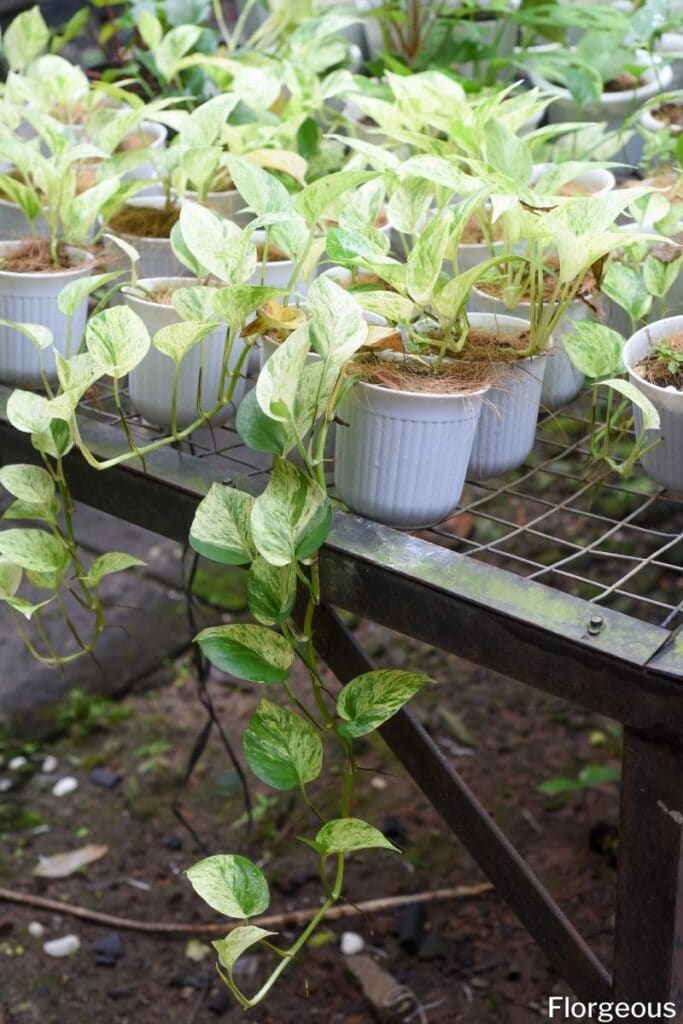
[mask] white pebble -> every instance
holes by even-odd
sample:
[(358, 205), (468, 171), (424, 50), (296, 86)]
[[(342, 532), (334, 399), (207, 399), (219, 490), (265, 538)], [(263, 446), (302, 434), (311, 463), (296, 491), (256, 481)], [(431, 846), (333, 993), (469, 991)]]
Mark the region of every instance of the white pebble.
[(11, 779), (5, 777), (0, 779), (0, 793), (8, 792), (11, 788), (13, 784)]
[(18, 756), (11, 759), (8, 764), (9, 769), (13, 771), (18, 771), (27, 764), (27, 759), (23, 756)]
[(347, 931), (342, 934), (341, 938), (340, 947), (342, 954), (349, 956), (359, 954), (366, 947), (363, 938), (357, 933)]
[(56, 797), (62, 797), (70, 794), (78, 788), (78, 780), (70, 776), (65, 776), (56, 782), (52, 789), (52, 794)]
[(371, 786), (378, 790), (385, 790), (387, 786), (386, 780), (379, 776), (373, 776), (371, 779)]
[(46, 955), (55, 958), (60, 958), (72, 955), (80, 949), (81, 943), (79, 938), (73, 934), (69, 934), (62, 937), (48, 941), (43, 946), (43, 950)]
[(58, 761), (56, 757), (52, 755), (49, 755), (44, 758), (41, 768), (43, 773), (50, 774), (56, 771), (58, 766)]
[(45, 928), (41, 923), (36, 921), (31, 921), (28, 926), (28, 931), (31, 936), (35, 938), (42, 938), (45, 933)]

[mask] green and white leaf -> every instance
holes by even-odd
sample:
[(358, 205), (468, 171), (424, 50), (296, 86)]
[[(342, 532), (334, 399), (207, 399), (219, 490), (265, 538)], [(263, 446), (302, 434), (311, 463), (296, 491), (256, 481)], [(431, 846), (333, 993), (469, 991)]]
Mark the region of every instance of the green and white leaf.
[(597, 380), (623, 372), (622, 354), (624, 339), (618, 332), (603, 325), (588, 321), (574, 322), (571, 330), (563, 334), (562, 343), (571, 361), (578, 371), (591, 380)]
[(274, 566), (258, 555), (255, 559), (248, 574), (246, 589), (249, 608), (255, 619), (263, 625), (272, 626), (287, 621), (293, 609), (296, 597), (296, 574), (294, 565)]
[(191, 350), (218, 326), (215, 322), (183, 321), (166, 325), (158, 330), (153, 337), (152, 343), (157, 350), (166, 355), (178, 366)]
[(50, 504), (55, 493), (55, 486), (54, 481), (46, 469), (34, 465), (14, 464), (9, 464), (0, 468), (0, 484), (14, 497), (26, 502), (41, 505)]
[(71, 560), (66, 547), (55, 537), (42, 530), (33, 528), (15, 528), (0, 532), (0, 556), (8, 559), (27, 571), (62, 576)]
[(85, 339), (87, 348), (99, 369), (106, 374), (119, 379), (131, 372), (147, 356), (151, 343), (149, 332), (140, 316), (127, 306), (121, 305), (105, 309), (91, 317), (87, 325)]
[(361, 819), (349, 818), (342, 818), (330, 821), (320, 828), (314, 841), (305, 839), (301, 840), (314, 849), (324, 858), (334, 854), (344, 854), (367, 849), (385, 849), (400, 853), (398, 848), (385, 837), (378, 829)]
[(243, 740), (245, 756), (251, 770), (262, 781), (279, 790), (295, 789), (313, 781), (319, 776), (322, 768), (323, 751), (321, 739), (309, 724), (290, 710), (262, 699), (251, 717)]
[(390, 669), (381, 669), (365, 673), (355, 678), (343, 687), (337, 701), (337, 712), (342, 721), (339, 732), (350, 739), (371, 733), (389, 719), (419, 692), (422, 687), (432, 681), (429, 677), (421, 673)]
[(256, 385), (256, 394), (259, 405), (265, 414), (273, 419), (285, 422), (291, 422), (294, 414), (295, 401), (300, 378), (310, 349), (309, 324), (304, 323), (290, 334), (267, 360), (260, 373)]
[(230, 918), (245, 919), (263, 913), (269, 905), (270, 897), (267, 881), (261, 870), (247, 858), (239, 855), (229, 854), (210, 856), (200, 861), (187, 870), (186, 875), (196, 893), (213, 909)]
[(200, 554), (219, 563), (237, 565), (250, 563), (254, 559), (255, 552), (251, 538), (250, 519), (254, 498), (249, 494), (219, 483), (213, 483), (208, 493), (202, 500), (196, 510), (189, 537), (191, 547)]
[(264, 559), (274, 565), (283, 566), (296, 561), (302, 561), (315, 555), (325, 540), (331, 526), (331, 503), (325, 491), (313, 480), (291, 463), (280, 457), (276, 457), (272, 474), (267, 487), (254, 503), (251, 516), (251, 529), (255, 546)]
[(127, 570), (134, 567), (142, 566), (146, 564), (143, 560), (123, 552), (108, 552), (96, 558), (90, 566), (86, 575), (81, 577), (88, 586), (97, 586), (105, 576)]
[(649, 399), (634, 383), (621, 379), (611, 379), (601, 383), (631, 400), (638, 409), (641, 415), (642, 425), (642, 431), (658, 430), (660, 426), (660, 418), (657, 409)]
[(234, 967), (239, 958), (249, 949), (258, 943), (269, 937), (278, 934), (256, 926), (248, 925), (235, 928), (224, 939), (215, 941), (212, 944), (216, 950), (220, 967), (224, 969), (231, 979)]
[(59, 310), (66, 316), (73, 316), (83, 301), (97, 289), (121, 276), (121, 271), (115, 271), (77, 279), (68, 283), (59, 294), (57, 302)]
[(200, 632), (195, 639), (210, 662), (222, 671), (238, 678), (260, 683), (281, 683), (286, 681), (294, 659), (294, 652), (285, 639), (264, 626), (234, 624), (207, 628)]

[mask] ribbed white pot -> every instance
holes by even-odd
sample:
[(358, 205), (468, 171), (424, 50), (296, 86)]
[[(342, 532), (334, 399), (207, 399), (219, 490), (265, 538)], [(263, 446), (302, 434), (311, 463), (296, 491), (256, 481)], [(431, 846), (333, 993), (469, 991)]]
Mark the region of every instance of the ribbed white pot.
[[(559, 409), (578, 396), (584, 385), (585, 378), (573, 365), (564, 348), (563, 337), (571, 330), (573, 322), (596, 319), (593, 312), (585, 303), (578, 301), (570, 304), (564, 316), (553, 332), (552, 341), (548, 349), (541, 396), (541, 403), (544, 408), (553, 411)], [(509, 314), (530, 323), (530, 304), (522, 301), (513, 309), (508, 309), (501, 299), (473, 288), (472, 297), (472, 307), (478, 311), (498, 314)]]
[[(534, 445), (546, 359), (545, 353), (515, 362), (496, 364), (496, 379), (490, 388), (484, 401), (467, 471), (468, 479), (483, 480), (503, 474), (521, 465), (528, 456)], [(507, 330), (515, 331), (528, 326), (528, 321), (513, 316), (482, 313), (471, 313), (468, 318), (473, 327), (491, 328), (495, 327), (503, 333)]]
[[(136, 266), (138, 275), (147, 278), (189, 276), (190, 272), (175, 256), (169, 238), (142, 237), (123, 232), (117, 232), (105, 226), (105, 234), (116, 234), (131, 245), (135, 247), (140, 254), (140, 258)], [(128, 259), (116, 245), (105, 237), (104, 243), (107, 270), (128, 269)], [(128, 200), (127, 206), (158, 209), (163, 208), (166, 200), (163, 196), (137, 197)]]
[[(207, 411), (215, 405), (218, 399), (227, 327), (222, 325), (193, 347), (183, 361), (179, 379), (176, 407), (178, 428), (182, 429), (194, 422), (199, 416), (198, 410)], [(174, 363), (170, 358), (152, 346), (144, 359), (129, 375), (129, 388), (131, 400), (135, 408), (146, 420), (166, 430), (171, 430)], [(152, 301), (141, 296), (137, 289), (127, 288), (123, 290), (124, 302), (143, 319), (151, 335), (167, 325), (180, 322), (181, 318), (173, 306)], [(141, 279), (137, 287), (149, 293), (176, 287), (185, 287), (192, 283), (186, 277)], [(213, 418), (211, 422), (222, 423), (228, 419), (241, 400), (247, 383), (241, 375), (235, 387), (232, 403)], [(228, 367), (233, 370), (244, 349), (244, 342), (238, 337), (234, 342)]]
[(351, 510), (372, 519), (397, 528), (416, 529), (441, 521), (454, 510), (461, 496), (465, 475), (486, 389), (469, 394), (435, 394), (399, 391), (360, 381), (347, 392), (339, 406), (335, 448), (334, 479), (339, 496)]
[[(57, 300), (60, 292), (71, 281), (92, 274), (94, 262), (92, 256), (84, 250), (68, 247), (66, 252), (81, 266), (56, 272), (22, 273), (0, 270), (0, 319), (24, 323), (39, 324), (49, 328), (53, 335), (53, 348), (48, 348), (42, 352), (45, 372), (51, 379), (55, 374), (54, 349), (67, 356), (76, 352), (85, 328), (88, 302), (84, 300), (73, 315), (69, 336), (69, 319), (58, 309)], [(33, 387), (42, 384), (40, 357), (33, 343), (24, 335), (10, 327), (0, 326), (0, 379), (4, 383)], [(0, 257), (15, 251), (24, 243), (19, 241), (1, 241)]]
[[(607, 132), (617, 132), (621, 130), (625, 120), (647, 101), (670, 87), (672, 79), (672, 68), (667, 64), (654, 65), (649, 55), (643, 53), (638, 56), (647, 66), (642, 76), (643, 84), (634, 89), (610, 93), (605, 91), (598, 102), (577, 105), (568, 90), (548, 81), (531, 69), (529, 74), (533, 84), (556, 97), (548, 108), (547, 115), (549, 123), (588, 121), (605, 123)], [(612, 156), (612, 160), (637, 166), (642, 156), (644, 140), (636, 133), (625, 145)]]
[[(634, 369), (648, 354), (659, 340), (683, 330), (683, 315), (657, 321), (635, 333), (626, 344), (623, 354), (624, 363), (628, 371), (630, 381), (651, 401), (659, 413), (660, 429), (648, 432), (647, 442), (659, 442), (641, 457), (643, 467), (650, 477), (662, 486), (677, 491), (683, 491), (683, 392), (658, 386), (647, 381), (637, 374)], [(633, 413), (637, 432), (642, 428), (642, 416), (637, 406), (633, 404)]]

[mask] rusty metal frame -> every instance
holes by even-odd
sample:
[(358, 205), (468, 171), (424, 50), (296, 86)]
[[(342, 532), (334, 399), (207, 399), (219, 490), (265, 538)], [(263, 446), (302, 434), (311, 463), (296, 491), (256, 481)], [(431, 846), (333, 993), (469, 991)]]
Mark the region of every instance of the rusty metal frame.
[[(614, 980), (432, 740), (406, 710), (399, 713), (380, 730), (391, 749), (576, 994), (583, 1000), (676, 1001), (678, 1021), (683, 1021), (683, 836), (680, 813), (683, 808), (683, 639), (676, 630), (628, 615), (592, 602), (440, 546), (343, 513), (336, 513), (333, 528), (320, 557), (324, 604), (316, 617), (316, 642), (321, 654), (341, 683), (373, 666), (332, 608), (337, 606), (622, 722), (625, 727), (622, 786)], [(145, 468), (132, 463), (99, 474), (75, 454), (67, 462), (74, 498), (184, 543), (196, 505), (214, 479), (239, 480), (244, 466), (226, 459), (217, 478), (216, 466), (185, 451), (161, 449), (148, 458)], [(0, 452), (4, 462), (35, 460), (29, 438), (14, 431), (1, 416), (7, 389), (0, 389)], [(120, 433), (110, 422), (95, 419), (86, 426), (90, 448), (103, 459), (120, 449)], [(267, 466), (253, 471), (266, 477)]]

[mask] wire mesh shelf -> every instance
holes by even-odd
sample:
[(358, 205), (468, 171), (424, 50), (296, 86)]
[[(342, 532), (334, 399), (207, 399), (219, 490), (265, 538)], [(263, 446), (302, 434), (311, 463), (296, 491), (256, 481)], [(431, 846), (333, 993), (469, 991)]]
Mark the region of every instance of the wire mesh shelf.
[[(673, 630), (683, 623), (683, 496), (661, 491), (639, 468), (626, 480), (614, 474), (597, 482), (589, 472), (589, 404), (581, 398), (558, 414), (548, 415), (540, 420), (534, 449), (524, 466), (500, 479), (466, 484), (460, 505), (446, 522), (418, 534), (424, 539), (588, 601)], [(225, 425), (204, 427), (176, 446), (180, 455), (202, 461), (213, 478), (259, 490), (266, 484), (271, 456), (247, 448), (236, 431), (233, 414)], [(83, 405), (84, 417), (110, 423), (113, 430), (122, 431), (110, 393), (99, 387)], [(160, 433), (133, 413), (129, 419), (136, 439), (141, 445), (156, 439)], [(120, 451), (126, 450), (122, 432)]]

